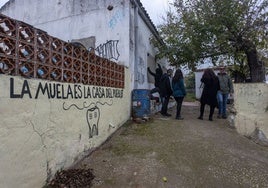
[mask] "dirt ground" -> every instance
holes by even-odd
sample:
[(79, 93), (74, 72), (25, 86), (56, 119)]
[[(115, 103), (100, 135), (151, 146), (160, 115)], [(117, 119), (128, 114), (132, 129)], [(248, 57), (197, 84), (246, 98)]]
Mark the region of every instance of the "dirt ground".
[(83, 169), (92, 168), (95, 176), (92, 187), (97, 188), (239, 188), (264, 188), (268, 187), (268, 147), (261, 146), (243, 136), (238, 134), (234, 128), (230, 127), (227, 119), (217, 119), (215, 114), (214, 122), (208, 121), (208, 113), (206, 110), (204, 120), (197, 119), (199, 112), (199, 107), (194, 103), (184, 103), (182, 110), (182, 115), (185, 120), (175, 120), (175, 108), (171, 108), (169, 111), (173, 116), (166, 119), (159, 114), (153, 115), (149, 121), (140, 124), (129, 122), (123, 126), (105, 143), (98, 149), (89, 156), (73, 167)]

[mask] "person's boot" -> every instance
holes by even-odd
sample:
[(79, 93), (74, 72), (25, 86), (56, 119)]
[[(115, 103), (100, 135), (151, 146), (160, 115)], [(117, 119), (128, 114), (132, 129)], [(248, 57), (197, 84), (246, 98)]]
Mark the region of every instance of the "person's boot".
[(213, 121), (212, 116), (209, 116), (209, 121)]
[(183, 120), (184, 118), (180, 116), (176, 116), (176, 119), (179, 120)]
[(227, 115), (222, 115), (222, 119), (227, 119)]
[(201, 116), (199, 116), (198, 119), (203, 120), (203, 117)]

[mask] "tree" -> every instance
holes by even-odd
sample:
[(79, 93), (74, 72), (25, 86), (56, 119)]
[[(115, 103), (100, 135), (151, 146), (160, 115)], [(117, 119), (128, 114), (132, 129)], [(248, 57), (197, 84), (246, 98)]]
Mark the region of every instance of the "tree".
[(258, 58), (258, 49), (267, 49), (268, 33), (268, 0), (180, 0), (175, 0), (167, 14), (164, 24), (158, 26), (159, 32), (163, 39), (165, 45), (157, 44), (153, 39), (152, 41), (159, 50), (158, 57), (167, 57), (172, 65), (187, 65), (190, 69), (194, 70), (196, 66), (197, 62), (204, 62), (208, 57), (215, 66), (221, 56), (230, 57), (238, 63), (242, 53), (246, 58), (247, 65), (249, 69), (251, 80), (254, 82), (262, 82), (265, 78), (265, 72), (263, 62)]
[(195, 88), (195, 74), (192, 72), (190, 73), (186, 76), (185, 77), (185, 83), (186, 89), (190, 90), (194, 90)]

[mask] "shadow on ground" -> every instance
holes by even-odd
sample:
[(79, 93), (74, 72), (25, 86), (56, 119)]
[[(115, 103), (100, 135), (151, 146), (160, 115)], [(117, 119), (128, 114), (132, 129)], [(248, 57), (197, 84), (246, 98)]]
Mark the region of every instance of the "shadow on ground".
[(238, 134), (235, 129), (228, 126), (228, 121), (223, 119), (214, 119), (214, 121), (208, 121), (208, 113), (206, 110), (206, 118), (202, 120), (197, 119), (199, 111), (198, 105), (192, 105), (186, 102), (181, 110), (185, 120), (174, 120), (175, 108), (170, 109), (170, 113), (174, 115), (169, 118), (164, 118), (158, 114), (153, 115), (151, 119), (145, 123), (139, 124), (128, 122), (117, 131), (107, 142), (78, 164), (73, 168), (80, 169), (92, 169), (95, 176), (92, 187), (111, 188), (194, 188), (219, 188), (268, 187), (268, 148), (256, 144), (245, 137)]

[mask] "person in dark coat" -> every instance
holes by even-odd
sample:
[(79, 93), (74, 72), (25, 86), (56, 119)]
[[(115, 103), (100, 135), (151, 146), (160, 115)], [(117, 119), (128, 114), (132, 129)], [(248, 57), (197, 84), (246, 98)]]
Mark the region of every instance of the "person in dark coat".
[(151, 71), (149, 67), (147, 69), (150, 74), (154, 77), (155, 83), (154, 82), (155, 88), (154, 88), (149, 92), (152, 94), (158, 92), (159, 94), (159, 90), (160, 80), (163, 74), (163, 71), (160, 65), (161, 64), (158, 64), (158, 68), (156, 68), (155, 73)]
[(203, 120), (203, 116), (206, 104), (210, 106), (209, 120), (212, 121), (213, 121), (213, 116), (215, 108), (218, 104), (217, 99), (217, 92), (219, 89), (219, 82), (218, 78), (212, 69), (209, 68), (205, 70), (203, 75), (201, 79), (201, 81), (204, 85), (200, 101), (201, 104), (200, 109), (200, 116), (197, 118)]
[(179, 120), (183, 120), (183, 117), (181, 115), (181, 109), (183, 100), (186, 95), (186, 92), (184, 84), (183, 74), (181, 70), (179, 69), (177, 69), (172, 80), (173, 97), (175, 98), (177, 105), (176, 119)]
[(160, 95), (162, 103), (161, 114), (164, 116), (171, 116), (171, 114), (168, 114), (167, 111), (169, 100), (172, 94), (172, 91), (171, 82), (173, 70), (168, 68), (167, 73), (163, 74), (160, 80), (159, 88), (160, 90)]

